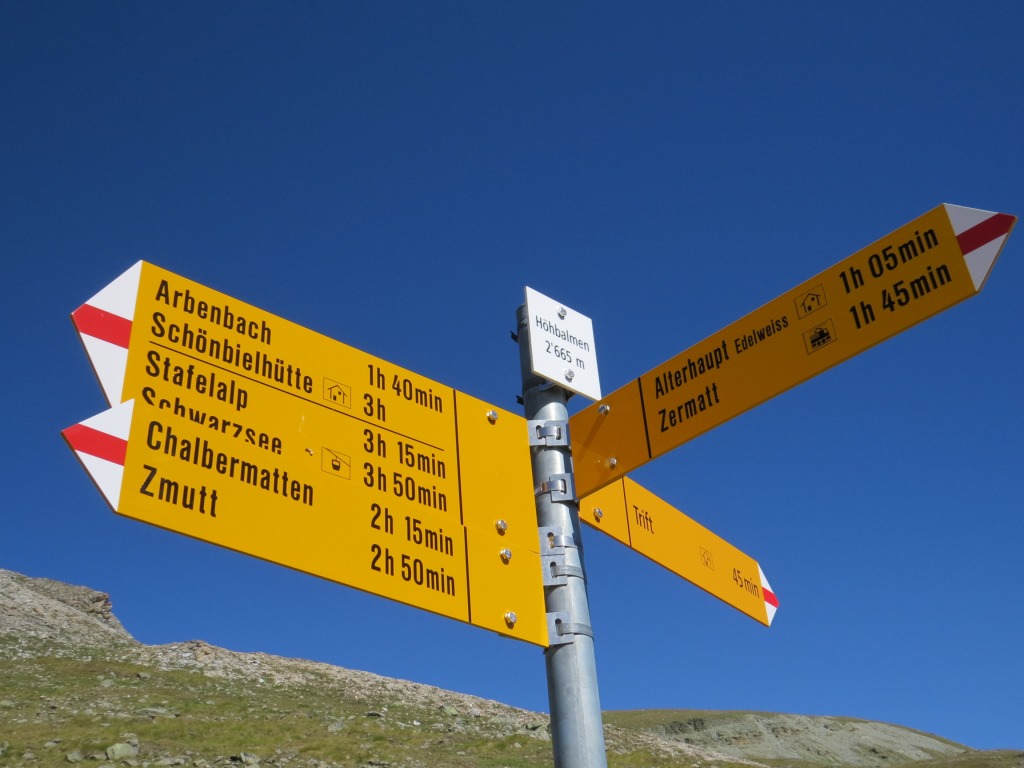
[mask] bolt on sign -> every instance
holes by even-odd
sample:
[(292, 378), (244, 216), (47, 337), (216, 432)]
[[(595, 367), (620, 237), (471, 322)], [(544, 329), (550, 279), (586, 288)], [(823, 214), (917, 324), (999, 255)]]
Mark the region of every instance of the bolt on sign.
[(584, 496), (726, 421), (981, 291), (1017, 217), (945, 204), (935, 208), (772, 301), (574, 415), (570, 420), (577, 488)]
[(139, 262), (71, 315), (112, 409), (65, 430), (63, 435), (116, 513), (542, 646), (548, 641), (525, 419), (150, 264)]

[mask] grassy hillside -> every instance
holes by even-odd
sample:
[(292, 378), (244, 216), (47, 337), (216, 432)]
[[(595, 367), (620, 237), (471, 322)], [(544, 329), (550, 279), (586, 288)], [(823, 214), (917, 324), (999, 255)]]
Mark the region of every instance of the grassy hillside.
[[(173, 766), (271, 766), (289, 768), (465, 766), (522, 768), (553, 765), (547, 716), (431, 687), (307, 661), (228, 651), (195, 641), (162, 646), (139, 645), (121, 628), (103, 593), (0, 571), (0, 767), (54, 768), (83, 763), (85, 768)], [(756, 766), (806, 768), (813, 766), (920, 768), (1024, 768), (1024, 753), (978, 752), (934, 736), (891, 725), (852, 720), (738, 712), (639, 711), (606, 713), (605, 728), (610, 768)]]

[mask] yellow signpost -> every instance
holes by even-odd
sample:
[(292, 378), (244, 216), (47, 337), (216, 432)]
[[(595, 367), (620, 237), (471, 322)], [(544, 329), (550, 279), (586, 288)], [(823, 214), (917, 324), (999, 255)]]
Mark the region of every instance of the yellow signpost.
[[(117, 513), (537, 644), (549, 645), (526, 420), (148, 263), (139, 262), (72, 314), (112, 409), (65, 431), (65, 437)], [(756, 562), (628, 479), (624, 474), (778, 394), (980, 291), (1017, 218), (1009, 216), (944, 204), (914, 220), (571, 417), (573, 466), (582, 519), (767, 625), (774, 615), (774, 596)]]
[(571, 417), (576, 486), (581, 496), (591, 493), (640, 466), (737, 415), (979, 292), (1017, 218), (1012, 216), (943, 204), (812, 278)]
[(540, 645), (548, 645), (525, 419), (152, 265), (141, 262), (72, 315), (112, 405), (130, 403), (127, 432), (113, 454), (101, 426), (77, 425), (64, 433), (95, 478), (97, 460), (124, 467), (116, 492), (104, 492), (117, 513)]
[(627, 477), (580, 499), (580, 519), (765, 625), (770, 626), (779, 604), (758, 562)]

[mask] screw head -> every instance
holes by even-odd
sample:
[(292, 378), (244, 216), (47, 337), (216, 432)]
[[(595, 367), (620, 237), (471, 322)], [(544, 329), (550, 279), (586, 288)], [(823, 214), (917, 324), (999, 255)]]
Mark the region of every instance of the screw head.
[(617, 457), (609, 457), (605, 462), (606, 467), (609, 469), (614, 469), (617, 465)]
[(489, 422), (492, 424), (496, 423), (499, 415), (497, 411), (492, 409), (487, 412), (486, 416)]
[(610, 405), (606, 404), (601, 404), (598, 408), (598, 413), (601, 415), (606, 415), (611, 411)]
[(516, 613), (512, 611), (509, 611), (504, 614), (504, 620), (508, 627), (513, 627), (516, 623), (518, 619)]
[(560, 319), (564, 319), (567, 315), (567, 310), (563, 307), (559, 307), (557, 311), (558, 316)]
[(574, 378), (574, 372), (570, 369), (566, 369), (564, 372), (564, 376), (567, 381), (571, 382)]
[(594, 508), (593, 513), (595, 520), (600, 521), (603, 517), (603, 510), (600, 508)]
[(495, 527), (499, 533), (503, 534), (507, 531), (508, 527), (508, 523), (502, 519), (496, 520)]
[(512, 551), (508, 548), (504, 548), (498, 552), (503, 562), (507, 564), (511, 560), (512, 556)]

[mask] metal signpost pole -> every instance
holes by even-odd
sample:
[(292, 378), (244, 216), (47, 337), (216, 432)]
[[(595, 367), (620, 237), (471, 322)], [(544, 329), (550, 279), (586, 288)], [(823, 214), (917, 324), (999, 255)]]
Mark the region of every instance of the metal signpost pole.
[(567, 391), (533, 374), (531, 366), (528, 313), (525, 304), (517, 312), (517, 329), (523, 385), (523, 401), (529, 428), (538, 525), (541, 539), (541, 552), (545, 584), (545, 598), (551, 644), (545, 654), (555, 768), (605, 768), (607, 764), (596, 672), (593, 632), (591, 627), (580, 534), (578, 506), (575, 496), (568, 431)]

